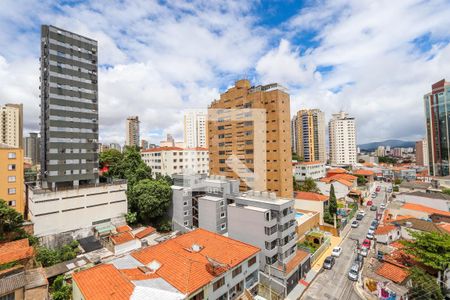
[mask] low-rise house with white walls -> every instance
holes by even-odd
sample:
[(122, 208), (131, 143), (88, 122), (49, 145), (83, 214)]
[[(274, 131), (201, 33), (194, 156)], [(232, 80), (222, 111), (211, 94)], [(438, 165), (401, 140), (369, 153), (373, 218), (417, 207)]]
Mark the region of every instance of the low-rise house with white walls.
[(295, 202), (294, 206), (296, 210), (297, 209), (316, 212), (320, 214), (320, 225), (324, 225), (323, 216), (325, 208), (328, 204), (329, 197), (321, 194), (310, 192), (295, 192)]
[(171, 177), (175, 174), (209, 174), (209, 153), (207, 148), (192, 148), (170, 147), (159, 147), (157, 148), (147, 149), (141, 151), (141, 156), (143, 160), (152, 170), (152, 174), (155, 178), (158, 174), (163, 176), (167, 175)]
[(307, 178), (310, 178), (314, 180), (317, 180), (326, 176), (326, 166), (324, 162), (316, 161), (312, 161), (314, 162), (294, 162), (293, 165), (293, 174), (296, 180), (299, 181), (303, 181)]
[(401, 228), (398, 226), (391, 224), (387, 224), (385, 225), (381, 225), (376, 229), (374, 233), (374, 237), (375, 237), (377, 242), (385, 244), (389, 244), (401, 238)]

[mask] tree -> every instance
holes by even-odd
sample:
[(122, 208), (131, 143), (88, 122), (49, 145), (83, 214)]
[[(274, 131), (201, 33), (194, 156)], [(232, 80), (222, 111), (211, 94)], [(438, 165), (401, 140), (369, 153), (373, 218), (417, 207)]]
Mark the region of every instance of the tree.
[(394, 180), (394, 184), (396, 185), (400, 185), (402, 182), (402, 180), (398, 178)]
[(293, 187), (294, 191), (299, 191), (300, 189), (300, 185), (296, 180), (294, 175), (293, 177)]
[(123, 154), (119, 151), (116, 149), (109, 149), (105, 151), (100, 153), (99, 159), (99, 163), (101, 168), (108, 167), (108, 172), (106, 172), (105, 177), (118, 178), (124, 178), (123, 168), (122, 170), (121, 165), (121, 164), (123, 160)]
[(52, 293), (51, 291), (52, 299), (55, 300), (70, 300), (72, 295), (72, 287), (71, 285), (66, 283), (65, 280), (64, 275), (61, 275), (56, 278), (51, 287)]
[(438, 271), (443, 271), (450, 266), (450, 235), (445, 233), (415, 231), (409, 230), (409, 232), (413, 240), (402, 240), (400, 241), (405, 247), (406, 252), (414, 256), (416, 260)]
[(357, 176), (357, 182), (358, 186), (362, 186), (366, 184), (367, 183), (367, 179), (363, 176), (359, 176), (361, 175)]
[(171, 198), (171, 186), (164, 180), (155, 180), (145, 179), (136, 183), (127, 193), (128, 198), (130, 205), (130, 211), (137, 212), (140, 220), (148, 222), (164, 215), (170, 204)]
[(413, 267), (411, 270), (410, 277), (412, 285), (409, 291), (408, 295), (409, 299), (424, 299), (443, 300), (444, 298), (439, 285), (434, 278), (425, 272), (421, 269), (417, 267)]
[(36, 260), (41, 263), (43, 267), (48, 267), (57, 264), (61, 262), (67, 261), (75, 258), (79, 252), (78, 245), (80, 244), (76, 241), (72, 241), (71, 243), (60, 248), (54, 250), (41, 246), (37, 248), (36, 255)]
[(324, 210), (324, 213), (323, 218), (324, 222), (329, 224), (334, 225), (334, 219), (332, 215), (330, 213), (328, 208), (327, 210), (327, 206)]
[(306, 192), (310, 192), (319, 193), (320, 191), (315, 181), (311, 178), (309, 178), (307, 177), (299, 186), (298, 190), (301, 191)]
[(144, 162), (141, 157), (138, 147), (126, 147), (123, 154), (123, 158), (122, 162), (120, 166), (123, 172), (123, 178), (127, 179), (129, 188), (140, 181), (140, 180), (149, 179), (151, 178), (151, 169)]
[(137, 221), (137, 213), (135, 212), (129, 212), (125, 215), (125, 219), (127, 223), (128, 224), (135, 224)]
[(303, 157), (299, 156), (297, 153), (293, 152), (292, 153), (292, 160), (294, 160), (298, 162), (302, 162), (304, 161)]
[(331, 216), (334, 216), (337, 212), (337, 201), (335, 193), (334, 185), (332, 184), (331, 183), (330, 192), (328, 209)]
[(0, 199), (0, 241), (4, 240), (10, 235), (15, 233), (16, 235), (23, 234), (23, 230), (21, 227), (24, 221), (23, 216), (13, 208), (8, 205), (3, 199)]
[(442, 193), (449, 195), (450, 195), (450, 189), (448, 188), (443, 188), (442, 191)]

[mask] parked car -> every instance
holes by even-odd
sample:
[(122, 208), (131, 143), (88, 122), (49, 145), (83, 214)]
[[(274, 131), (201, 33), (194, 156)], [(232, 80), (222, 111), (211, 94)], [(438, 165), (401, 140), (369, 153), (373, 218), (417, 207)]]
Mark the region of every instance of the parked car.
[(358, 280), (359, 272), (359, 266), (357, 264), (353, 264), (348, 273), (348, 278), (353, 281), (357, 281)]
[(370, 240), (373, 240), (374, 236), (372, 233), (367, 233), (366, 238)]
[(323, 268), (326, 269), (332, 269), (332, 268), (335, 263), (335, 258), (333, 256), (330, 256), (326, 257), (323, 264)]
[(364, 217), (364, 215), (358, 213), (356, 216), (356, 220), (361, 221)]
[(383, 204), (380, 204), (380, 209), (385, 209), (386, 208), (386, 204), (385, 203), (381, 203)]
[(368, 253), (368, 249), (366, 248), (362, 248), (360, 252), (361, 255), (365, 257), (367, 257)]
[(377, 229), (379, 222), (379, 221), (375, 219), (371, 222), (371, 225), (375, 226)]
[(333, 248), (331, 255), (335, 257), (339, 257), (340, 256), (342, 252), (342, 248), (338, 246), (337, 246)]
[(373, 205), (370, 207), (371, 212), (372, 211), (376, 211), (377, 210), (377, 206)]
[(362, 247), (369, 248), (370, 248), (371, 244), (371, 241), (369, 239), (365, 239), (362, 244)]
[(375, 192), (373, 193), (372, 193), (371, 197), (374, 198), (375, 198), (377, 197), (377, 193)]
[(392, 191), (392, 187), (388, 187), (387, 190), (388, 193), (391, 193)]
[(373, 226), (371, 226), (368, 231), (368, 233), (373, 235), (375, 230), (376, 229), (371, 227)]
[(364, 262), (364, 257), (360, 252), (358, 255), (357, 253), (356, 259), (355, 257), (354, 263), (358, 265), (360, 271), (362, 269)]
[(358, 214), (360, 214), (364, 216), (366, 215), (366, 212), (364, 210), (360, 210), (359, 209)]
[(366, 205), (368, 206), (372, 206), (373, 205), (373, 201), (369, 200), (369, 202), (368, 200)]
[(381, 190), (381, 186), (377, 186), (376, 188), (376, 192), (380, 192)]
[(359, 225), (358, 221), (354, 220), (351, 224), (352, 229), (353, 228), (357, 228)]

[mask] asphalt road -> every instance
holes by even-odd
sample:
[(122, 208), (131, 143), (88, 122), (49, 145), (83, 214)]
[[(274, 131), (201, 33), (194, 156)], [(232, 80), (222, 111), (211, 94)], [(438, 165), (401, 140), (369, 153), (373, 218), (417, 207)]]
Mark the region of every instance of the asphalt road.
[[(325, 299), (330, 300), (359, 300), (361, 299), (356, 293), (354, 289), (354, 282), (349, 279), (347, 275), (350, 268), (355, 257), (356, 239), (361, 243), (366, 237), (370, 224), (375, 217), (376, 212), (370, 211), (369, 207), (363, 207), (366, 212), (366, 216), (361, 220), (358, 228), (352, 228), (341, 244), (343, 251), (340, 257), (337, 258), (335, 264), (331, 270), (326, 270), (322, 269), (321, 271), (307, 289), (301, 298), (303, 300), (321, 300)], [(373, 201), (375, 205), (379, 206), (384, 201), (385, 193), (385, 188), (388, 184), (377, 183), (377, 185), (382, 185), (381, 191)]]

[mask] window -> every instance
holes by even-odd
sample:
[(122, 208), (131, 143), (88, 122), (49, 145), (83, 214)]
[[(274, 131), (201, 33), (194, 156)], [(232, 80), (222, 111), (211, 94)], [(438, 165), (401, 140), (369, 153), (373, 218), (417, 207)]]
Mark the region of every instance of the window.
[(221, 212), (220, 214), (220, 218), (225, 218), (226, 215), (225, 212)]
[(8, 182), (11, 183), (16, 182), (16, 176), (8, 176)]
[(241, 273), (242, 273), (242, 268), (243, 267), (239, 266), (232, 271), (232, 276), (233, 278)]
[(188, 216), (189, 214), (189, 212), (188, 211), (184, 211), (184, 216)]
[(8, 294), (0, 297), (0, 300), (14, 300), (15, 298), (15, 294), (14, 292), (9, 294)]
[(16, 201), (14, 200), (10, 200), (9, 202), (8, 200), (8, 205), (11, 206), (15, 207), (16, 205)]
[(14, 152), (9, 152), (8, 155), (8, 159), (15, 159), (16, 157), (16, 153)]
[(253, 257), (252, 258), (248, 260), (248, 267), (249, 267), (255, 264), (256, 262), (256, 257), (257, 256)]
[(226, 230), (226, 225), (224, 222), (221, 226), (221, 230)]
[(16, 188), (8, 188), (8, 195), (12, 195), (16, 194)]
[(223, 277), (221, 278), (215, 282), (214, 281), (213, 287), (213, 291), (215, 291), (225, 284), (225, 278)]
[(184, 201), (183, 204), (183, 206), (187, 206), (188, 205), (188, 201)]
[(14, 164), (9, 164), (8, 166), (8, 170), (11, 171), (17, 170), (16, 169), (16, 165)]
[(184, 221), (184, 226), (188, 226), (189, 224), (189, 222), (188, 221)]

